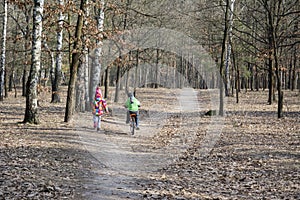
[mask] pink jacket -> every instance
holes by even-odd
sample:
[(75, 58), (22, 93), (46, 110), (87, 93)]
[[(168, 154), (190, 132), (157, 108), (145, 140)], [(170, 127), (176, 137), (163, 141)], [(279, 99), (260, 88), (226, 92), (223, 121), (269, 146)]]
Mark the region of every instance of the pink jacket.
[(105, 99), (98, 99), (98, 98), (94, 100), (93, 105), (93, 112), (91, 112), (97, 116), (99, 116), (103, 115), (104, 112), (107, 111), (107, 104)]

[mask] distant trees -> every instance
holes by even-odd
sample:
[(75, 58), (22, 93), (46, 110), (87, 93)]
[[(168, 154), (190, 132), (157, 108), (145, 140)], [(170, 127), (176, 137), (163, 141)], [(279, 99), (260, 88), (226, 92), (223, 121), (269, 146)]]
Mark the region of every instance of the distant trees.
[[(299, 23), (299, 0), (276, 1), (262, 0), (253, 0), (249, 1), (235, 1), (234, 21), (232, 33), (232, 40), (231, 44), (233, 52), (231, 53), (233, 67), (231, 71), (223, 71), (227, 68), (221, 70), (225, 83), (230, 82), (238, 93), (242, 89), (259, 90), (260, 88), (264, 89), (268, 89), (269, 95), (267, 101), (271, 105), (275, 99), (276, 90), (278, 97), (278, 117), (282, 117), (282, 107), (283, 97), (282, 88), (289, 89), (293, 89), (294, 79), (299, 79), (299, 75), (295, 75), (299, 69), (299, 54), (295, 53), (294, 49), (299, 49), (299, 31), (295, 31)], [(207, 39), (204, 45), (216, 59), (222, 61), (220, 57), (221, 53), (219, 49), (222, 49), (220, 35), (215, 31), (224, 30), (223, 25), (226, 28), (225, 24), (231, 22), (230, 17), (222, 23), (221, 13), (225, 13), (227, 2), (221, 1), (219, 4), (215, 2), (211, 2), (204, 4), (198, 3), (197, 21), (201, 22), (200, 26), (204, 29), (203, 33), (209, 33), (201, 35)], [(230, 44), (228, 40), (227, 46)]]
[[(115, 101), (119, 100), (119, 90), (134, 90), (138, 87), (182, 87), (188, 85), (195, 88), (216, 88), (219, 82), (225, 83), (227, 96), (236, 95), (238, 103), (238, 95), (240, 91), (268, 89), (269, 95), (266, 101), (271, 105), (274, 100), (278, 100), (278, 117), (282, 116), (283, 89), (295, 90), (300, 88), (299, 49), (299, 0), (272, 1), (262, 0), (236, 1), (232, 0), (216, 1), (175, 1), (142, 0), (137, 2), (129, 0), (122, 1), (112, 0), (83, 0), (79, 2), (72, 0), (50, 0), (45, 3), (42, 21), (43, 25), (44, 47), (39, 48), (39, 36), (33, 37), (37, 23), (33, 23), (33, 7), (38, 5), (40, 1), (7, 0), (10, 5), (7, 12), (2, 12), (8, 14), (9, 27), (5, 30), (5, 20), (3, 20), (0, 34), (2, 39), (1, 48), (0, 98), (4, 97), (4, 89), (8, 83), (11, 88), (15, 84), (22, 85), (22, 95), (27, 97), (26, 121), (35, 123), (39, 121), (34, 116), (37, 111), (35, 103), (39, 97), (34, 91), (41, 85), (48, 87), (47, 80), (51, 79), (51, 89), (52, 95), (51, 102), (60, 102), (60, 85), (64, 83), (68, 84), (68, 93), (65, 117), (65, 121), (69, 121), (74, 111), (83, 111), (89, 109), (89, 103), (93, 97), (94, 90), (98, 82), (105, 86), (105, 97), (110, 96), (108, 87), (113, 86), (115, 90)], [(123, 34), (129, 31), (142, 28), (174, 30), (185, 36), (190, 40), (178, 39), (163, 47), (158, 47), (168, 41), (169, 37), (157, 35), (153, 38), (161, 38), (156, 46), (145, 48), (138, 46), (124, 46)], [(193, 52), (192, 40), (197, 41), (199, 46), (203, 47), (212, 59), (220, 72), (221, 78), (210, 72), (201, 70), (207, 67), (208, 63), (198, 61)], [(103, 63), (102, 50), (103, 40), (110, 40), (112, 45), (118, 46), (115, 58), (109, 63)], [(51, 62), (48, 53), (55, 56), (55, 67), (51, 66)], [(165, 50), (168, 45), (177, 47), (178, 51)], [(8, 56), (4, 65), (5, 58), (4, 53), (12, 56)], [(3, 5), (3, 11), (5, 11), (6, 0)], [(3, 38), (7, 38), (5, 44)]]
[[(292, 54), (292, 49), (299, 48), (299, 33), (295, 33), (295, 27), (299, 22), (299, 0), (276, 1), (258, 0), (245, 2), (240, 4), (241, 10), (238, 16), (238, 24), (235, 28), (235, 35), (240, 43), (241, 52), (237, 52), (236, 56), (240, 58), (239, 65), (246, 65), (250, 74), (249, 85), (252, 90), (255, 83), (255, 89), (267, 85), (269, 90), (268, 104), (271, 104), (275, 96), (274, 89), (277, 89), (278, 97), (278, 117), (282, 117), (282, 109), (283, 93), (282, 93), (284, 74), (294, 78), (293, 74), (300, 68), (295, 65), (294, 58), (300, 56)], [(292, 89), (291, 85), (289, 85), (289, 89)], [(292, 78), (290, 78), (290, 83), (292, 82)], [(289, 70), (287, 69), (292, 66)]]

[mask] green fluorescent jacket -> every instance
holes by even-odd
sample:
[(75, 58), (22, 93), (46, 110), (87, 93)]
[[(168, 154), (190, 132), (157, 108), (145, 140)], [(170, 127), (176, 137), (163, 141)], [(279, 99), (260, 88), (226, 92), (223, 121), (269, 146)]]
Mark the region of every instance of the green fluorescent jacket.
[(132, 97), (132, 102), (133, 100), (132, 104), (129, 97), (125, 103), (126, 108), (127, 107), (129, 111), (133, 111), (134, 112), (138, 111), (140, 103), (135, 97)]

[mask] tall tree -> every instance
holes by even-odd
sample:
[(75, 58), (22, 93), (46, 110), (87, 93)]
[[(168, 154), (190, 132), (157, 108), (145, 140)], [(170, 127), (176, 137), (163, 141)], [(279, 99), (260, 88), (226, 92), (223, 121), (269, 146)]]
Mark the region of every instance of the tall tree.
[(232, 36), (233, 22), (234, 10), (234, 6), (235, 0), (230, 0), (230, 6), (229, 4), (230, 10), (229, 16), (228, 29), (228, 34), (227, 51), (225, 63), (225, 92), (226, 96), (229, 96), (230, 94), (230, 71), (229, 66), (231, 63), (231, 58), (232, 40)]
[(5, 82), (5, 70), (6, 52), (6, 39), (7, 27), (8, 5), (7, 0), (4, 0), (3, 4), (4, 6), (3, 23), (2, 39), (1, 41), (2, 47), (1, 51), (0, 66), (0, 101), (3, 101), (5, 92), (4, 90)]
[(223, 33), (223, 37), (221, 53), (220, 62), (220, 74), (221, 74), (219, 82), (220, 94), (219, 114), (221, 116), (225, 115), (224, 114), (224, 85), (223, 87), (224, 82), (223, 75), (224, 63), (224, 59), (226, 44), (227, 39), (228, 35), (228, 26), (229, 28), (228, 21), (228, 15), (230, 4), (229, 5), (229, 0), (226, 0), (226, 4), (224, 21), (225, 21)]
[(100, 59), (102, 50), (102, 46), (104, 23), (104, 8), (105, 4), (104, 0), (95, 0), (95, 5), (97, 24), (97, 30), (96, 47), (94, 52), (95, 54), (93, 62), (91, 74), (91, 78), (90, 97), (90, 102), (92, 101), (94, 94), (95, 90), (97, 86), (101, 81), (100, 82), (101, 68), (101, 64)]
[(70, 68), (70, 78), (68, 86), (68, 90), (66, 106), (65, 117), (64, 122), (68, 122), (71, 120), (74, 113), (75, 99), (75, 85), (77, 77), (77, 73), (80, 60), (82, 44), (81, 40), (83, 24), (85, 15), (86, 4), (87, 0), (81, 0), (80, 7), (80, 9), (78, 13), (77, 26), (76, 24), (75, 38), (72, 55), (72, 62)]
[(54, 78), (52, 81), (52, 98), (51, 102), (53, 102), (54, 103), (62, 101), (60, 99), (60, 88), (59, 88), (62, 78), (62, 57), (63, 37), (63, 25), (64, 17), (63, 13), (64, 7), (64, 0), (58, 0), (58, 7), (60, 11), (59, 12), (58, 20), (57, 39), (57, 45), (56, 49), (57, 51), (56, 58), (56, 62), (54, 74)]
[(26, 84), (28, 80), (28, 70), (30, 62), (30, 52), (29, 50), (31, 46), (31, 40), (30, 38), (32, 33), (31, 30), (31, 23), (32, 11), (33, 5), (24, 3), (24, 5), (22, 5), (24, 9), (25, 20), (26, 22), (25, 28), (22, 32), (24, 36), (25, 44), (24, 42), (25, 56), (24, 54), (25, 59), (23, 63), (24, 63), (22, 82), (22, 96), (26, 96), (27, 88), (27, 84)]
[[(83, 36), (83, 53), (81, 61), (78, 70), (78, 76), (76, 84), (76, 98), (75, 109), (78, 113), (79, 110), (80, 112), (89, 111), (90, 109), (89, 87), (89, 58), (88, 52), (89, 54), (89, 49), (87, 33), (86, 32)], [(84, 30), (88, 30), (89, 20), (89, 6), (87, 6), (86, 11), (86, 17), (84, 21)], [(89, 5), (89, 1), (87, 0), (87, 5)]]
[(41, 52), (42, 30), (42, 21), (43, 17), (44, 1), (42, 0), (34, 0), (33, 21), (33, 26), (32, 49), (32, 60), (31, 58), (32, 63), (31, 65), (29, 77), (27, 82), (26, 103), (26, 107), (25, 114), (24, 123), (35, 123), (35, 124), (39, 123), (38, 110), (37, 89), (39, 74), (39, 72), (41, 64)]

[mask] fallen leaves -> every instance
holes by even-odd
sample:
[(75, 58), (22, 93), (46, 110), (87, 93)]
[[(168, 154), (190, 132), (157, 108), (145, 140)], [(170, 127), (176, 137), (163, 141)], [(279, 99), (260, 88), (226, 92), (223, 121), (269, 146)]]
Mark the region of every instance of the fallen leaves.
[[(194, 144), (176, 162), (161, 170), (162, 177), (157, 177), (152, 183), (147, 186), (144, 197), (150, 199), (158, 197), (162, 199), (251, 199), (300, 199), (300, 186), (299, 182), (300, 170), (300, 146), (298, 141), (300, 141), (300, 106), (296, 99), (288, 99), (290, 105), (299, 105), (292, 108), (297, 109), (290, 113), (285, 113), (285, 118), (281, 119), (276, 118), (275, 112), (269, 110), (277, 108), (273, 106), (269, 107), (262, 102), (261, 96), (255, 97), (252, 95), (261, 95), (261, 93), (250, 93), (247, 98), (247, 104), (237, 105), (229, 102), (228, 111), (229, 115), (226, 119), (225, 125), (221, 137), (216, 145), (210, 155), (204, 158), (197, 156), (198, 147), (202, 140), (202, 133), (197, 134), (197, 138)], [(160, 137), (168, 141), (169, 135), (165, 137), (161, 131)], [(200, 124), (207, 118), (200, 118)], [(252, 99), (256, 101), (249, 103)], [(176, 128), (172, 130), (176, 133)], [(244, 112), (238, 112), (239, 109)]]
[[(300, 195), (300, 142), (300, 110), (296, 95), (288, 99), (291, 113), (285, 113), (285, 118), (278, 120), (275, 113), (276, 106), (265, 105), (262, 93), (248, 93), (246, 98), (242, 94), (240, 98), (241, 104), (235, 104), (233, 99), (229, 99), (227, 107), (228, 114), (221, 136), (208, 156), (203, 157), (199, 152), (200, 145), (205, 135), (206, 126), (210, 121), (210, 117), (200, 115), (188, 114), (181, 116), (177, 113), (170, 115), (159, 133), (148, 140), (143, 140), (144, 144), (136, 144), (135, 151), (144, 151), (149, 153), (155, 150), (173, 145), (172, 150), (184, 146), (183, 151), (177, 149), (180, 154), (174, 156), (174, 160), (169, 165), (165, 165), (157, 172), (149, 174), (135, 183), (137, 188), (136, 195), (144, 199), (264, 199), (299, 199)], [(19, 123), (24, 115), (15, 115), (15, 113), (21, 113), (14, 108), (24, 105), (21, 101), (17, 107), (15, 103), (7, 101), (1, 104), (0, 120), (1, 124), (0, 131), (0, 199), (84, 199), (81, 195), (88, 190), (90, 185), (84, 185), (87, 180), (93, 179), (95, 166), (90, 163), (89, 154), (76, 141), (79, 137), (72, 131), (72, 125), (67, 125), (62, 122), (63, 109), (64, 103), (50, 106), (47, 102), (43, 102), (43, 109), (51, 109), (50, 115), (42, 116), (43, 123), (39, 125), (32, 125)], [(164, 96), (169, 90), (163, 89), (163, 93), (154, 89), (157, 104), (169, 103), (173, 99), (167, 99), (167, 102), (157, 96)], [(145, 108), (151, 108), (151, 102), (153, 95), (146, 90), (138, 95), (148, 95), (143, 103)], [(200, 91), (199, 100), (203, 100), (200, 105), (206, 105), (203, 99), (208, 99), (206, 91)], [(113, 124), (109, 124), (110, 130), (114, 130)], [(107, 137), (115, 137), (113, 133)], [(120, 191), (127, 187), (119, 187)], [(158, 111), (149, 114), (157, 114)], [(166, 105), (170, 108), (172, 104)], [(123, 133), (122, 137), (127, 137)]]
[(42, 123), (38, 125), (25, 124), (21, 123), (23, 115), (16, 110), (24, 106), (25, 98), (20, 97), (18, 103), (12, 99), (7, 99), (0, 104), (0, 122), (1, 120), (0, 134), (0, 199), (75, 199), (81, 199), (80, 193), (83, 189), (81, 184), (82, 180), (90, 174), (89, 169), (89, 162), (87, 158), (88, 153), (78, 144), (74, 142), (69, 142), (73, 139), (75, 141), (77, 137), (66, 124), (58, 123), (62, 118), (63, 114), (63, 110), (59, 108), (64, 104), (47, 105), (49, 110), (53, 109), (56, 114), (49, 114), (43, 117)]

